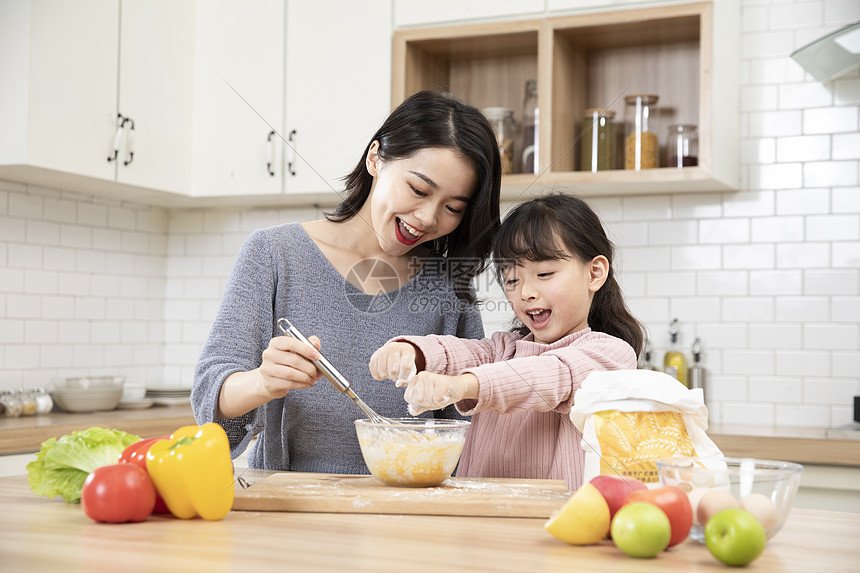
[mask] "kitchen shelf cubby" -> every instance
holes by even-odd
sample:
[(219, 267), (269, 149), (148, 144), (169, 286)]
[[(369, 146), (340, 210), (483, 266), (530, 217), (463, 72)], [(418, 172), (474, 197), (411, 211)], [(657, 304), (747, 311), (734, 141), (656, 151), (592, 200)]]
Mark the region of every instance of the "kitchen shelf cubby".
[[(549, 187), (587, 195), (620, 195), (735, 190), (738, 186), (738, 79), (737, 0), (723, 0), (637, 9), (395, 31), (393, 49), (392, 104), (396, 106), (409, 95), (423, 89), (441, 89), (476, 107), (505, 107), (513, 110), (519, 119), (527, 79), (538, 78), (540, 174), (512, 174), (503, 177), (503, 198), (518, 199), (542, 193)], [(655, 94), (660, 97), (656, 109), (657, 133), (661, 147), (661, 165), (666, 165), (665, 146), (669, 125), (678, 123), (698, 125), (698, 166), (681, 168), (663, 167), (638, 171), (622, 169), (626, 94)], [(590, 108), (613, 109), (618, 139), (615, 146), (616, 169), (595, 172), (579, 170), (579, 137), (584, 111)]]

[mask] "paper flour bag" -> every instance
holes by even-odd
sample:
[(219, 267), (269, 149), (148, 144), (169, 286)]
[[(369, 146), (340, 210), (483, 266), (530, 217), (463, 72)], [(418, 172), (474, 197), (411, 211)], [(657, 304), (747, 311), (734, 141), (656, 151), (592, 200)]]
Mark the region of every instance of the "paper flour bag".
[(677, 456), (722, 456), (721, 451), (707, 435), (708, 415), (704, 402), (702, 389), (688, 389), (672, 377), (664, 373), (648, 370), (593, 371), (583, 382), (575, 397), (575, 403), (570, 413), (571, 420), (582, 435), (581, 445), (585, 453), (584, 484), (599, 474), (621, 475), (635, 478), (653, 488), (660, 485), (655, 460)]

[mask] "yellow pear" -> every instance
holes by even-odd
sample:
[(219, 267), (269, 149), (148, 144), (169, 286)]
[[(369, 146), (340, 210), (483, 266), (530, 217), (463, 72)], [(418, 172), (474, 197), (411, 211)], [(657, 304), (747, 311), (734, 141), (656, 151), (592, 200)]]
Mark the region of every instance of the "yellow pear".
[(589, 482), (580, 487), (562, 507), (549, 518), (544, 527), (552, 536), (564, 542), (575, 545), (588, 545), (598, 543), (608, 535), (610, 526), (610, 512), (608, 504), (598, 489)]

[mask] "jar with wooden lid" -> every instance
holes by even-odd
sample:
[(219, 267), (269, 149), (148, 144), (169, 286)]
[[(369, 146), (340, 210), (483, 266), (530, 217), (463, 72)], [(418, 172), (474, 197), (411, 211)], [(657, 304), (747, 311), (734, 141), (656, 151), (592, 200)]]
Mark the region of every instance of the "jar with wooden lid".
[(486, 117), (494, 131), (500, 152), (503, 175), (514, 173), (514, 142), (516, 126), (513, 116), (514, 112), (508, 108), (498, 107), (490, 107), (481, 109), (482, 114)]
[(616, 112), (610, 109), (591, 108), (585, 110), (579, 139), (580, 145), (580, 170), (594, 172), (614, 169), (615, 159), (615, 125), (613, 121)]
[(698, 162), (698, 137), (696, 125), (686, 124), (674, 124), (669, 127), (667, 143), (668, 166), (679, 168), (696, 166)]
[(654, 110), (658, 99), (658, 95), (630, 95), (625, 98), (626, 105), (625, 116), (626, 127), (625, 144), (625, 169), (639, 170), (659, 167), (659, 148)]

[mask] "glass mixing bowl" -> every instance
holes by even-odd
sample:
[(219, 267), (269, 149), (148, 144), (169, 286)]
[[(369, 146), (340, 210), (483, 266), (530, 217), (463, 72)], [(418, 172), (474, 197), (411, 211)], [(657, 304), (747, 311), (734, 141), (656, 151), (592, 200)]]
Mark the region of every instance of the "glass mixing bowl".
[[(700, 542), (704, 541), (704, 523), (699, 523), (703, 512), (699, 511), (700, 502), (714, 489), (730, 493), (734, 500), (725, 495), (715, 503), (728, 507), (734, 504), (753, 513), (763, 525), (767, 538), (772, 538), (782, 527), (791, 509), (799, 484), (803, 468), (800, 464), (788, 462), (747, 458), (691, 457), (677, 457), (656, 460), (660, 484), (677, 486), (688, 493), (694, 513), (694, 522), (689, 536)], [(713, 504), (714, 495), (705, 504)]]
[(384, 484), (395, 486), (428, 487), (439, 485), (452, 474), (459, 460), (470, 422), (462, 420), (412, 418), (398, 418), (389, 423), (376, 423), (366, 419), (355, 420), (356, 432), (364, 459), (372, 475)]

